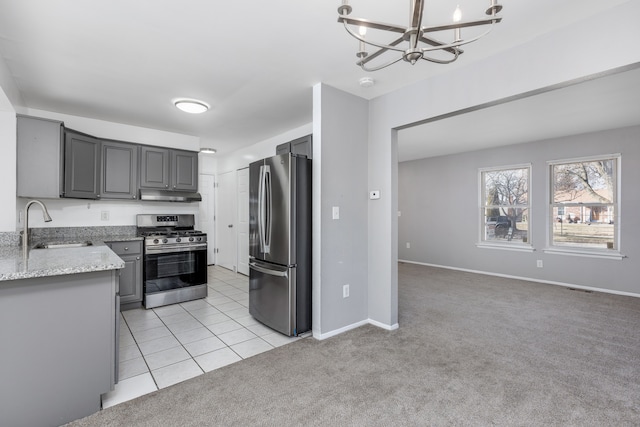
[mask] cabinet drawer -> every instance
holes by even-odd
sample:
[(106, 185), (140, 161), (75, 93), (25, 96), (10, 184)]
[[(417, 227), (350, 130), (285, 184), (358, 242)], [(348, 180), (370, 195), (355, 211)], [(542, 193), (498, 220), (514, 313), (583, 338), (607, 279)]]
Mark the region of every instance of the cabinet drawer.
[(118, 255), (135, 254), (142, 254), (142, 241), (120, 241), (118, 242), (108, 242), (109, 247)]

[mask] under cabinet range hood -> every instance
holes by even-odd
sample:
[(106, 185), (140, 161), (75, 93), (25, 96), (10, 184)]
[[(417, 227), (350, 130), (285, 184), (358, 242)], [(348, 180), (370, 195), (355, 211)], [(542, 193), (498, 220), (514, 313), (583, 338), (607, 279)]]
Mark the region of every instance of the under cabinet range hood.
[(140, 189), (139, 200), (156, 201), (181, 202), (198, 202), (202, 200), (200, 193), (194, 192), (187, 192), (163, 190)]

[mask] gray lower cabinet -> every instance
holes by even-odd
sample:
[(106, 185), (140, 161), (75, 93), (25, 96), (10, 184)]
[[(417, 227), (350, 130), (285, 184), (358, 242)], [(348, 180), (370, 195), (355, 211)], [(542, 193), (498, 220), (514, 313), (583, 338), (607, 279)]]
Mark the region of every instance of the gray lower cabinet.
[(137, 195), (138, 149), (138, 145), (115, 141), (103, 140), (101, 146), (102, 169), (101, 184), (101, 198), (106, 199), (136, 199)]
[(67, 129), (65, 133), (64, 180), (64, 197), (70, 198), (93, 199), (100, 199), (101, 142), (99, 139)]
[(42, 277), (0, 282), (0, 336), (2, 340), (0, 371), (0, 426), (24, 427), (41, 426), (59, 426), (99, 411), (101, 407), (101, 395), (113, 389), (116, 375), (116, 357), (118, 351), (117, 272), (111, 270), (56, 276)]
[(142, 241), (115, 241), (106, 243), (125, 263), (125, 267), (120, 270), (120, 297), (121, 309), (125, 310), (129, 308), (134, 308), (140, 306), (143, 298), (143, 281), (142, 258)]

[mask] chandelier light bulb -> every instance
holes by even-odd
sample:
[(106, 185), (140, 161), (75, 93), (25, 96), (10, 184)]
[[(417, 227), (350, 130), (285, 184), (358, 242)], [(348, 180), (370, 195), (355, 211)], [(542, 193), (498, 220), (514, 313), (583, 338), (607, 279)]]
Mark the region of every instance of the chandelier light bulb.
[(453, 14), (453, 22), (460, 22), (462, 18), (462, 12), (459, 5), (458, 5), (455, 10)]
[[(462, 12), (459, 5), (458, 4), (453, 14), (453, 22), (456, 23), (460, 22), (462, 18)], [(454, 42), (462, 41), (461, 40), (461, 29), (459, 28), (455, 28), (454, 31)]]

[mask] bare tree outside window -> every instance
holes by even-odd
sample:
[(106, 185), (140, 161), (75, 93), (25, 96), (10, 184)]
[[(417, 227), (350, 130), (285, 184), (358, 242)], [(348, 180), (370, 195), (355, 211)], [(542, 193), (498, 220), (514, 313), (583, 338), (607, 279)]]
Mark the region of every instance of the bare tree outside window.
[(617, 188), (619, 155), (579, 161), (551, 162), (552, 190), (551, 188), (550, 222), (551, 226), (550, 235), (552, 246), (577, 247), (590, 249), (617, 249), (616, 229), (617, 203)]
[(526, 243), (530, 241), (528, 223), (530, 166), (503, 169), (489, 169), (481, 170), (481, 198), (482, 202), (481, 213), (483, 233), (482, 240), (486, 242), (509, 242)]

